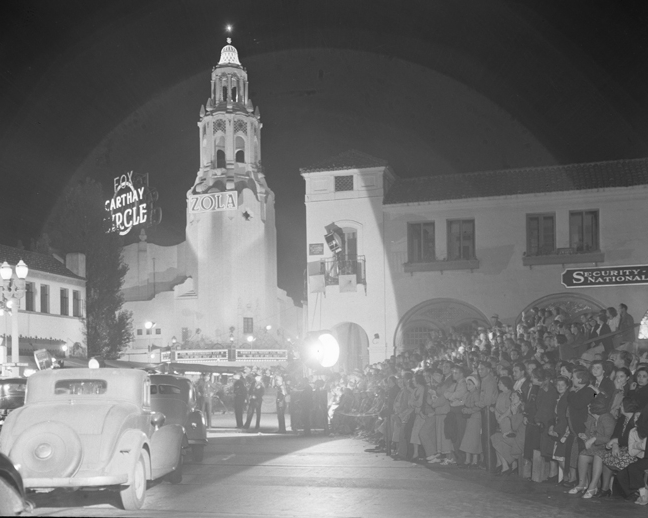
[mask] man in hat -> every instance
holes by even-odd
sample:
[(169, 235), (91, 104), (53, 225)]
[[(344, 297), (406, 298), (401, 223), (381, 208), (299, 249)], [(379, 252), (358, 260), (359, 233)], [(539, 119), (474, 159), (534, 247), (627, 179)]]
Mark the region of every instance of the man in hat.
[(261, 375), (255, 376), (253, 385), (249, 393), (249, 400), (248, 405), (247, 420), (243, 427), (245, 429), (249, 429), (255, 412), (256, 412), (256, 425), (255, 430), (259, 432), (260, 426), (261, 410), (265, 389), (263, 385)]
[(234, 409), (236, 420), (236, 428), (243, 428), (243, 416), (244, 408), (248, 393), (247, 388), (239, 373), (234, 376), (235, 380), (233, 385), (234, 397)]

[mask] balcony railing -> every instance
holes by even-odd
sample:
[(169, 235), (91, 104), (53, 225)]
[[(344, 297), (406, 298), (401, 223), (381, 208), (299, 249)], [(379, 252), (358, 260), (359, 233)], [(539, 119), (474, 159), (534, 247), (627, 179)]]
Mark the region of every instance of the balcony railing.
[(556, 248), (542, 247), (535, 250), (525, 252), (523, 258), (523, 266), (529, 266), (555, 264), (579, 264), (592, 263), (597, 264), (604, 261), (605, 255), (601, 250), (585, 250), (577, 248)]
[(355, 275), (357, 284), (362, 284), (366, 285), (365, 266), (365, 256), (357, 256), (354, 258), (349, 258), (337, 259), (337, 258), (322, 260), (320, 263), (320, 273), (325, 275), (325, 285), (339, 285), (340, 275)]

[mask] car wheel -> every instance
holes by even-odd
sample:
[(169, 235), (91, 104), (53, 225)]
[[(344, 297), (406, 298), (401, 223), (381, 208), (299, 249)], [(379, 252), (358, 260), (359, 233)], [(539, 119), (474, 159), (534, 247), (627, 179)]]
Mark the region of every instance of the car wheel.
[(146, 494), (147, 485), (145, 461), (145, 456), (143, 451), (141, 451), (138, 459), (133, 468), (131, 476), (131, 484), (120, 492), (120, 494), (122, 505), (125, 510), (135, 510), (139, 509), (143, 506)]
[(181, 483), (183, 475), (182, 470), (183, 472), (183, 456), (182, 453), (179, 457), (178, 465), (172, 472), (167, 475), (167, 480), (172, 484), (177, 484)]
[(194, 445), (192, 445), (192, 457), (195, 462), (202, 462), (204, 457), (204, 445), (198, 444)]
[(13, 446), (9, 456), (14, 462), (22, 466), (22, 476), (27, 477), (47, 478), (62, 477), (71, 477), (78, 471), (82, 458), (82, 445), (80, 439), (74, 430), (63, 423), (50, 421), (40, 423), (33, 426), (20, 435)]

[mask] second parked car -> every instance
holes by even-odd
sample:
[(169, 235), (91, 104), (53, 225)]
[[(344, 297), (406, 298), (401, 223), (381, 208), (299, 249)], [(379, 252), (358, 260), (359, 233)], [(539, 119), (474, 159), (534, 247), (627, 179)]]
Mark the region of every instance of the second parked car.
[(207, 431), (205, 419), (203, 412), (197, 408), (197, 401), (196, 389), (192, 381), (185, 377), (163, 374), (154, 374), (150, 376), (151, 382), (151, 405), (153, 410), (162, 413), (166, 416), (165, 424), (181, 425), (184, 430), (184, 440), (185, 448), (190, 449), (194, 461), (199, 462), (203, 461), (204, 448), (207, 443)]

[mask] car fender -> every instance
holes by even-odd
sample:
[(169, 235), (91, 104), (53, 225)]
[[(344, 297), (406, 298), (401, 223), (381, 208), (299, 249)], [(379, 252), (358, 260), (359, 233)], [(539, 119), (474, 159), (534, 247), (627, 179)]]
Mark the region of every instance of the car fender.
[(107, 474), (118, 475), (126, 473), (129, 477), (128, 484), (132, 483), (131, 479), (134, 467), (139, 458), (140, 453), (143, 449), (145, 453), (146, 476), (147, 480), (152, 480), (152, 474), (150, 450), (150, 445), (146, 434), (140, 430), (131, 429), (126, 431), (122, 434), (117, 442), (112, 458), (106, 469)]
[(193, 444), (198, 443), (205, 444), (207, 441), (207, 433), (203, 411), (195, 410), (188, 415), (185, 429), (189, 442)]
[(151, 439), (151, 459), (152, 477), (155, 479), (173, 471), (178, 465), (181, 460), (182, 449), (184, 434), (184, 429), (181, 425), (175, 424), (169, 424), (161, 427), (154, 432)]

